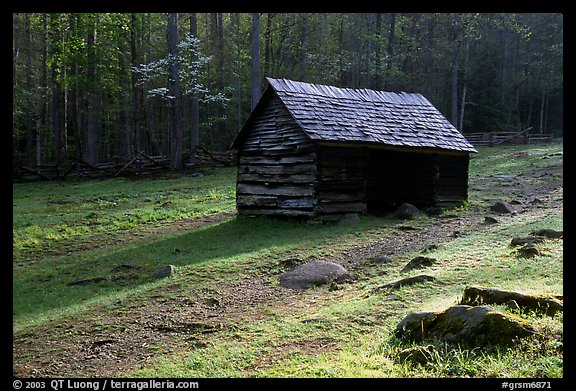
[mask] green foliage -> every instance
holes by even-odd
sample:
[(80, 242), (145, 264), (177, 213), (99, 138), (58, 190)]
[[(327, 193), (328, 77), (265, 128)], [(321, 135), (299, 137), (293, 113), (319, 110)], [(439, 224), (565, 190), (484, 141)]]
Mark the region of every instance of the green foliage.
[[(562, 133), (563, 91), (563, 15), (550, 13), (463, 13), (459, 14), (437, 13), (263, 13), (261, 19), (261, 75), (356, 88), (369, 88), (423, 93), (445, 116), (450, 117), (452, 99), (456, 98), (460, 107), (463, 85), (467, 87), (464, 126), (465, 131), (523, 130), (531, 126), (537, 131)], [(124, 133), (135, 134), (134, 119), (140, 117), (141, 125), (148, 133), (142, 142), (147, 153), (170, 154), (169, 118), (162, 102), (148, 103), (145, 110), (137, 105), (139, 87), (130, 72), (131, 67), (156, 63), (167, 57), (166, 15), (159, 13), (37, 13), (13, 14), (14, 81), (13, 130), (15, 160), (31, 159), (39, 139), (40, 161), (49, 163), (55, 160), (54, 126), (50, 113), (61, 109), (61, 117), (67, 119), (67, 158), (82, 157), (78, 142), (85, 139), (87, 111), (95, 111), (99, 132), (96, 138), (100, 157), (106, 162), (117, 155), (125, 156), (137, 143)], [(183, 76), (195, 86), (201, 85), (214, 96), (229, 98), (225, 106), (220, 102), (208, 102), (200, 107), (201, 145), (209, 149), (228, 147), (250, 113), (250, 53), (251, 15), (243, 13), (198, 13), (198, 59), (211, 57), (210, 63)], [(179, 14), (179, 33), (182, 43), (189, 32), (189, 14)], [(451, 96), (452, 67), (457, 67), (458, 97)], [(166, 84), (164, 79), (146, 85), (146, 89), (159, 92)], [(97, 94), (101, 106), (88, 108), (88, 94)], [(51, 92), (58, 87), (67, 93), (67, 105), (63, 103), (64, 95), (52, 98)], [(186, 109), (182, 115), (184, 130), (191, 126), (190, 112)], [(96, 86), (90, 85), (90, 71), (95, 70)], [(180, 66), (193, 64), (187, 58)], [(39, 138), (34, 137), (36, 128), (40, 131)], [(184, 145), (189, 145), (186, 131)], [(96, 38), (90, 45), (88, 36)]]

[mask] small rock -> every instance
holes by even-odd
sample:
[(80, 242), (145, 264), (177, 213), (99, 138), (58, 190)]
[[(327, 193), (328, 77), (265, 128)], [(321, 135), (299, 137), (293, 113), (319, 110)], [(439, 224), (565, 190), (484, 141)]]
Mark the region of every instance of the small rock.
[(531, 235), (548, 238), (549, 239), (558, 239), (563, 238), (563, 231), (558, 231), (550, 229), (539, 229), (541, 230), (534, 231), (530, 233)]
[(76, 285), (85, 285), (102, 282), (103, 281), (110, 280), (106, 277), (98, 276), (99, 277), (94, 277), (81, 279), (77, 279), (70, 282), (67, 285), (71, 286)]
[(420, 252), (421, 253), (427, 253), (438, 249), (440, 247), (436, 244), (426, 244), (422, 249)]
[(484, 223), (487, 224), (498, 224), (499, 222), (494, 216), (490, 215), (486, 215), (484, 218)]
[(399, 218), (406, 219), (412, 219), (417, 217), (421, 215), (421, 212), (418, 208), (411, 204), (408, 203), (404, 203), (400, 205), (396, 211), (396, 213)]
[(541, 254), (538, 248), (533, 244), (527, 244), (517, 250), (518, 251), (518, 255), (525, 258), (530, 258)]
[(134, 270), (141, 269), (144, 267), (135, 263), (125, 263), (114, 267), (113, 269), (112, 267), (112, 272), (116, 272), (126, 270)]
[(382, 285), (377, 287), (373, 289), (373, 292), (390, 289), (397, 289), (403, 286), (412, 285), (418, 283), (429, 281), (435, 281), (434, 277), (426, 275), (416, 275), (418, 276), (409, 277), (393, 282)]
[(528, 236), (524, 237), (516, 237), (512, 238), (510, 245), (513, 246), (521, 246), (530, 244), (532, 245), (540, 243), (543, 241), (543, 237), (531, 236)]
[(384, 302), (389, 302), (398, 300), (398, 296), (393, 294), (390, 294), (386, 296), (381, 300)]
[(158, 279), (165, 278), (170, 276), (176, 271), (176, 267), (172, 265), (165, 265), (156, 270), (152, 277), (154, 279)]
[(393, 260), (392, 259), (388, 257), (382, 256), (383, 257), (379, 257), (371, 258), (369, 261), (370, 263), (375, 264), (389, 264), (393, 262)]
[(310, 318), (302, 320), (301, 323), (326, 323), (330, 320), (324, 317), (320, 317), (318, 318)]
[(501, 214), (511, 214), (516, 213), (516, 210), (508, 203), (504, 201), (497, 201), (497, 202), (493, 204), (490, 208), (490, 210), (496, 213)]
[(432, 266), (435, 262), (436, 264), (437, 260), (433, 258), (422, 256), (418, 256), (414, 258), (399, 272), (403, 273), (414, 269), (421, 269), (425, 267)]
[(532, 205), (540, 205), (544, 203), (541, 199), (537, 197), (530, 201), (531, 206)]

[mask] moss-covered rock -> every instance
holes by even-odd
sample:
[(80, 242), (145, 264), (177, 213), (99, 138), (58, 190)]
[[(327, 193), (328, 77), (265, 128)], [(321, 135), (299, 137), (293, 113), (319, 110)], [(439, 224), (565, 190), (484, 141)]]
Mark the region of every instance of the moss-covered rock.
[(520, 317), (491, 306), (479, 306), (455, 305), (443, 311), (437, 312), (428, 312), (412, 313), (405, 317), (398, 325), (396, 329), (396, 335), (401, 338), (408, 338), (416, 341), (430, 338), (434, 338), (448, 342), (457, 343), (467, 346), (484, 346), (489, 344), (502, 345), (510, 344), (519, 338), (525, 337), (535, 333), (529, 322)]
[(460, 304), (471, 305), (484, 305), (488, 304), (514, 306), (511, 308), (526, 309), (531, 310), (549, 315), (553, 315), (558, 311), (563, 311), (563, 303), (560, 298), (549, 295), (527, 294), (512, 291), (508, 291), (490, 288), (467, 286), (464, 290)]

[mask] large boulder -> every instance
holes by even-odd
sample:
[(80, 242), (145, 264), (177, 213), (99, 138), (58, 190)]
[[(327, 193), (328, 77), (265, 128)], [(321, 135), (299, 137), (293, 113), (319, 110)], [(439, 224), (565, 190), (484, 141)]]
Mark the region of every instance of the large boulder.
[(312, 261), (305, 264), (301, 265), (290, 271), (282, 273), (278, 275), (280, 285), (288, 288), (297, 289), (305, 289), (334, 282), (342, 282), (350, 278), (348, 270), (342, 266), (333, 262), (319, 261)]
[(480, 306), (456, 305), (443, 311), (437, 312), (426, 312), (412, 313), (407, 316), (398, 324), (395, 332), (398, 337), (411, 339), (416, 341), (431, 338), (436, 338), (447, 342), (456, 343), (471, 347), (489, 345), (487, 344), (504, 345), (511, 344), (519, 338), (526, 337), (534, 333), (534, 329), (527, 321), (520, 317), (491, 306), (484, 305)]

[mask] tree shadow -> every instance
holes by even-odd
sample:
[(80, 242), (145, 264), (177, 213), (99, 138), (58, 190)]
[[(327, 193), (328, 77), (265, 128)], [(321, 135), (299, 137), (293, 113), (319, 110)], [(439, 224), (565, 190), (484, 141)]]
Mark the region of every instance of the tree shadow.
[[(295, 247), (317, 246), (324, 240), (339, 234), (381, 224), (382, 219), (368, 218), (353, 227), (341, 225), (313, 225), (298, 221), (238, 216), (229, 220), (181, 232), (142, 244), (129, 244), (103, 254), (101, 250), (95, 250), (89, 253), (73, 254), (48, 260), (48, 264), (20, 274), (13, 279), (13, 317), (23, 319), (96, 300), (131, 291), (153, 281), (152, 276), (161, 265), (174, 265), (180, 270), (190, 270), (207, 265), (226, 268), (227, 273), (246, 271), (250, 264), (245, 262), (253, 253), (254, 258), (283, 252)], [(117, 279), (101, 279), (93, 283), (69, 285), (71, 281), (114, 275), (114, 268), (124, 264), (134, 264), (142, 267), (124, 272), (116, 273)]]

